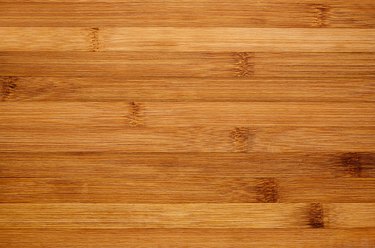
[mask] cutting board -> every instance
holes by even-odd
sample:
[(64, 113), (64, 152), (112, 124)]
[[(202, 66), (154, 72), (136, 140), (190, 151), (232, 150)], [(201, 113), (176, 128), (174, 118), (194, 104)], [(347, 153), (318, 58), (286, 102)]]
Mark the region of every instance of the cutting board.
[(0, 0), (0, 248), (64, 248), (183, 247), (187, 248), (296, 247), (375, 247), (375, 0), (219, 0)]

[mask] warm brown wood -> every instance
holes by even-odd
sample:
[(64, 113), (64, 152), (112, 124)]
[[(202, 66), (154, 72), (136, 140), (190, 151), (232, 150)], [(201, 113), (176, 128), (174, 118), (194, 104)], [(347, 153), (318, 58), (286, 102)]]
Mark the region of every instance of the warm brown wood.
[[(197, 52), (201, 51), (218, 52), (241, 52), (245, 51), (260, 52), (375, 52), (375, 31), (371, 29), (324, 29), (262, 28), (165, 28), (78, 28), (43, 27), (0, 27), (0, 36), (4, 37), (0, 41), (0, 51), (152, 51), (168, 51)], [(25, 33), (33, 34), (23, 39)], [(68, 39), (61, 40), (62, 35), (67, 36)], [(326, 39), (329, 34), (331, 39)]]
[(1, 0), (0, 10), (2, 14), (0, 21), (0, 26), (90, 26), (124, 26), (187, 27), (259, 27), (263, 28), (286, 27), (338, 27), (375, 28), (375, 18), (373, 12), (375, 5), (372, 0), (363, 0), (359, 1), (349, 0), (261, 0), (255, 1), (239, 0), (235, 1), (225, 0), (218, 1), (212, 0), (166, 0), (139, 1), (134, 0), (25, 0)]
[(108, 178), (153, 178), (200, 177), (204, 178), (227, 177), (237, 178), (249, 175), (255, 178), (269, 178), (273, 177), (282, 178), (306, 177), (337, 178), (375, 177), (375, 153), (356, 153), (350, 152), (346, 153), (302, 152), (292, 152), (272, 153), (262, 152), (240, 153), (131, 153), (85, 153), (81, 152), (59, 153), (26, 153), (22, 152), (16, 153), (0, 153), (1, 174), (3, 178), (26, 178), (45, 178), (68, 179), (83, 178), (98, 178), (104, 175)]
[(374, 102), (375, 83), (373, 79), (350, 79), (346, 78), (340, 79), (335, 78), (325, 79), (317, 78), (307, 79), (278, 79), (274, 78), (266, 79), (200, 79), (178, 78), (148, 79), (129, 79), (125, 77), (8, 77), (0, 77), (3, 101), (99, 101), (103, 102), (122, 101), (130, 102), (135, 101), (170, 102), (245, 102), (249, 101), (254, 102), (262, 101), (271, 102), (368, 102)]
[(68, 202), (77, 203), (195, 203), (199, 202), (216, 203), (239, 203), (244, 202), (248, 203), (263, 202), (269, 203), (282, 202), (347, 202), (366, 203), (375, 201), (375, 179), (342, 179), (302, 178), (294, 179), (254, 178), (250, 176), (234, 177), (193, 177), (181, 176), (168, 179), (159, 173), (152, 173), (145, 176), (136, 176), (124, 178), (105, 178), (101, 177), (89, 178), (83, 176), (74, 179), (68, 178), (5, 178), (1, 180), (0, 198), (2, 203), (64, 203)]
[(89, 52), (0, 52), (0, 76), (99, 76), (106, 77), (121, 76), (133, 79), (140, 78), (231, 78), (283, 78), (287, 77), (296, 79), (305, 78), (339, 78), (343, 79), (352, 78), (375, 78), (375, 53), (248, 53), (224, 53), (176, 52)]
[(202, 229), (182, 228), (184, 229), (163, 229), (159, 228), (145, 229), (69, 229), (65, 228), (59, 229), (54, 228), (42, 229), (29, 229), (1, 229), (0, 236), (0, 243), (12, 248), (17, 247), (27, 247), (36, 248), (42, 245), (46, 247), (64, 248), (67, 246), (82, 246), (96, 248), (121, 248), (125, 246), (148, 248), (158, 244), (163, 247), (176, 247), (176, 246), (196, 248), (206, 247), (213, 248), (224, 248), (256, 246), (270, 248), (276, 247), (289, 248), (292, 246), (301, 247), (311, 247), (315, 248), (326, 247), (371, 247), (375, 241), (375, 232), (374, 228), (344, 229), (270, 229), (223, 228), (205, 229), (202, 233)]
[(81, 103), (71, 102), (67, 103), (43, 102), (35, 102), (31, 103), (3, 103), (0, 107), (0, 118), (4, 121), (0, 125), (6, 129), (15, 128), (33, 129), (42, 126), (48, 128), (60, 123), (62, 127), (74, 127), (81, 125), (88, 129), (98, 126), (115, 129), (123, 129), (131, 127), (189, 127), (193, 126), (212, 127), (236, 126), (241, 127), (278, 126), (311, 126), (315, 127), (328, 126), (375, 126), (375, 119), (372, 114), (375, 107), (375, 103), (310, 103), (256, 102), (252, 103), (244, 102), (229, 103), (225, 102), (185, 103), (135, 102), (97, 103), (99, 102)]
[(375, 131), (373, 127), (277, 127), (260, 127), (256, 128), (236, 127), (228, 127), (224, 128), (218, 127), (159, 127), (155, 128), (139, 127), (127, 127), (124, 122), (124, 128), (95, 126), (84, 128), (86, 127), (66, 126), (62, 122), (61, 126), (36, 126), (32, 129), (25, 126), (10, 128), (1, 127), (0, 134), (3, 138), (0, 142), (0, 152), (42, 152), (46, 151), (57, 152), (96, 152), (100, 151), (127, 152), (181, 152), (290, 152), (298, 151), (311, 152), (317, 151), (324, 152), (330, 151), (343, 152), (375, 152)]
[[(368, 228), (373, 226), (375, 221), (375, 207), (373, 203), (339, 203), (335, 204), (281, 203), (277, 204), (261, 203), (223, 203), (217, 204), (209, 203), (195, 204), (0, 204), (0, 217), (4, 223), (3, 228), (89, 228), (93, 226), (97, 228), (319, 228), (323, 227), (332, 228)], [(356, 218), (351, 218), (354, 210)]]
[(280, 247), (353, 247), (364, 248), (375, 247), (375, 0), (219, 0), (0, 0), (0, 248), (54, 248), (183, 247), (187, 248)]

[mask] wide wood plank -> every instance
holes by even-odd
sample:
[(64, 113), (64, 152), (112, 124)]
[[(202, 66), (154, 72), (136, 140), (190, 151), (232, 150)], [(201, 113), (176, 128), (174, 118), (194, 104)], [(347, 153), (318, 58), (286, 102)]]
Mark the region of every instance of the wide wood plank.
[[(153, 51), (208, 52), (240, 52), (244, 51), (261, 52), (375, 52), (375, 29), (321, 29), (245, 28), (133, 28), (89, 28), (45, 27), (0, 27), (0, 36), (4, 37), (0, 41), (0, 51)], [(61, 39), (61, 35), (67, 35), (69, 39)]]
[(360, 2), (352, 0), (283, 0), (266, 0), (250, 1), (242, 0), (232, 1), (226, 0), (222, 1), (206, 0), (201, 1), (187, 0), (182, 1), (176, 0), (155, 0), (151, 1), (121, 0), (80, 0), (76, 1), (68, 0), (1, 0), (0, 10), (1, 14), (0, 21), (0, 26), (103, 26), (151, 26), (174, 27), (200, 27), (204, 26), (211, 27), (330, 27), (342, 27), (371, 28), (375, 27), (375, 18), (372, 11), (375, 6), (373, 0), (361, 0)]
[(109, 152), (105, 153), (51, 153), (47, 152), (35, 153), (27, 153), (23, 152), (13, 153), (0, 153), (1, 178), (25, 178), (25, 174), (29, 178), (47, 178), (68, 179), (83, 178), (96, 178), (105, 176), (107, 178), (155, 178), (198, 177), (209, 178), (213, 177), (234, 178), (246, 175), (256, 178), (265, 178), (276, 177), (280, 178), (299, 177), (313, 177), (328, 178), (347, 177), (351, 178), (360, 177), (375, 177), (375, 153), (335, 153), (313, 152), (308, 153), (298, 152), (268, 153), (264, 152), (240, 153), (116, 153)]
[(214, 53), (186, 52), (182, 53), (170, 52), (109, 52), (103, 53), (83, 52), (0, 52), (0, 76), (101, 76), (105, 77), (124, 76), (131, 79), (154, 78), (258, 78), (303, 78), (352, 78), (375, 79), (375, 53), (251, 53), (247, 52), (241, 53)]
[(203, 102), (246, 102), (250, 101), (287, 102), (374, 102), (375, 83), (373, 79), (322, 79), (318, 78), (310, 79), (219, 79), (215, 80), (209, 79), (197, 79), (179, 78), (131, 80), (125, 77), (0, 77), (0, 81), (3, 101), (99, 101), (104, 102), (123, 101), (182, 102), (192, 102), (196, 101)]

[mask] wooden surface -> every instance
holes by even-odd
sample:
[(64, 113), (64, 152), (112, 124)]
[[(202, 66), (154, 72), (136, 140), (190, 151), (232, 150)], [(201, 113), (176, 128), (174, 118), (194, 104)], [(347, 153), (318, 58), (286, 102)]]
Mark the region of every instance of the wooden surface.
[(0, 248), (61, 248), (184, 247), (188, 248), (281, 247), (375, 247), (375, 1), (371, 0), (220, 0), (0, 0)]

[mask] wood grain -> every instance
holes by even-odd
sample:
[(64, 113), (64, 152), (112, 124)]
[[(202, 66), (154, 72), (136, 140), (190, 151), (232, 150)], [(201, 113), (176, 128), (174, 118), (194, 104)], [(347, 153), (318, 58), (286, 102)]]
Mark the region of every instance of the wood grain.
[(182, 247), (186, 248), (279, 247), (351, 247), (364, 248), (375, 247), (375, 2), (371, 0), (247, 0), (229, 1), (199, 0), (0, 0), (0, 247), (19, 248), (55, 248)]

